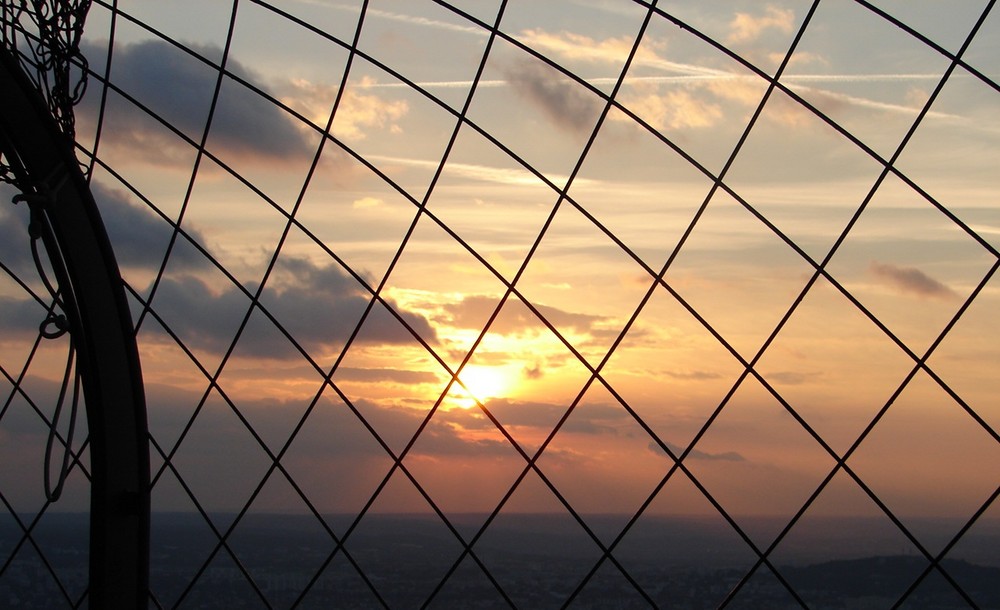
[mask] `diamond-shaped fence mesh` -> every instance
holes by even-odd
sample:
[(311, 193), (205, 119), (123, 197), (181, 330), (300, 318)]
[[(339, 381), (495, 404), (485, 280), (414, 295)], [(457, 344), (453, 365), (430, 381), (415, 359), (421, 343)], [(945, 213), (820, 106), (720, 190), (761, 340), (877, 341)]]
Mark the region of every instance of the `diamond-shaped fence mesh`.
[[(94, 1), (82, 41), (90, 89), (76, 110), (76, 143), (126, 281), (146, 386), (153, 475), (149, 607), (791, 607), (838, 606), (986, 607), (1000, 605), (998, 345), (1000, 22), (992, 1), (954, 3), (848, 0), (751, 2), (305, 1)], [(0, 603), (14, 603), (34, 581), (52, 606), (84, 603), (85, 545), (67, 542), (77, 512), (86, 509), (87, 441), (74, 440), (64, 505), (43, 501), (40, 462), (65, 356), (34, 331), (47, 299), (21, 265), (28, 256), (18, 207), (3, 213), (3, 376)]]

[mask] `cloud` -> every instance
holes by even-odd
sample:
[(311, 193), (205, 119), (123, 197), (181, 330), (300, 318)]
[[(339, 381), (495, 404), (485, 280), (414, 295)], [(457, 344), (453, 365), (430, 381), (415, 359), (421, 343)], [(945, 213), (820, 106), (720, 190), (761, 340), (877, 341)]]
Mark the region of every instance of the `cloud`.
[[(116, 45), (112, 63), (112, 81), (190, 137), (197, 139), (204, 129), (217, 79), (217, 71), (161, 40), (149, 40), (130, 44)], [(310, 155), (314, 152), (305, 135), (305, 131), (292, 116), (245, 87), (229, 79), (223, 87), (213, 118), (209, 143), (214, 152), (271, 162)], [(116, 104), (108, 119), (117, 136), (149, 160), (168, 160), (177, 154), (176, 148), (183, 145), (180, 141), (155, 131), (144, 112), (130, 104)], [(232, 57), (226, 66), (229, 71), (249, 81), (262, 82), (262, 78)], [(84, 44), (83, 51), (92, 65), (103, 65), (107, 45)], [(222, 52), (217, 46), (186, 45), (204, 57), (220, 57)], [(84, 103), (96, 103), (100, 96), (87, 96)]]
[[(721, 107), (696, 97), (689, 90), (679, 89), (661, 93), (647, 92), (622, 96), (622, 103), (657, 130), (695, 128), (705, 128), (714, 126), (724, 116)], [(629, 116), (619, 113), (615, 113), (611, 116), (622, 121), (632, 121)]]
[(435, 417), (421, 434), (420, 438), (414, 446), (413, 453), (436, 456), (479, 458), (493, 456), (510, 456), (515, 455), (515, 449), (505, 440), (461, 437), (459, 430), (443, 421), (440, 417)]
[(731, 101), (747, 106), (755, 106), (759, 104), (764, 94), (765, 88), (760, 81), (752, 78), (733, 77), (724, 79), (717, 79), (705, 82), (705, 87), (719, 99)]
[(801, 385), (809, 382), (822, 376), (822, 373), (818, 372), (777, 371), (777, 372), (770, 373), (766, 376), (769, 381), (785, 385)]
[[(350, 336), (371, 299), (358, 283), (334, 266), (320, 267), (305, 259), (288, 257), (278, 261), (276, 271), (283, 279), (276, 278), (264, 291), (260, 302), (307, 351), (323, 350), (342, 345)], [(250, 304), (246, 296), (234, 286), (217, 291), (203, 280), (191, 274), (164, 277), (151, 306), (181, 338), (197, 347), (217, 351), (227, 349), (238, 321)], [(371, 311), (356, 342), (372, 344), (401, 344), (413, 342), (412, 336), (384, 306), (376, 305)], [(270, 333), (246, 332), (239, 344), (253, 356), (265, 358), (289, 358), (298, 352), (276, 332)], [(402, 309), (391, 300), (389, 304), (406, 323), (426, 341), (436, 343), (436, 331), (424, 317)]]
[[(697, 459), (715, 461), (730, 461), (739, 462), (746, 461), (746, 458), (739, 453), (733, 451), (718, 453), (712, 453), (701, 451), (697, 449), (692, 449), (685, 459)], [(659, 455), (667, 455), (660, 446), (656, 442), (651, 442), (647, 445), (649, 450)], [(683, 452), (683, 448), (671, 443), (666, 443), (667, 446), (675, 456), (679, 456)]]
[(536, 362), (531, 365), (525, 365), (522, 369), (522, 375), (525, 379), (532, 380), (536, 380), (542, 378), (545, 373), (541, 363)]
[[(0, 310), (3, 314), (0, 318), (0, 327), (4, 339), (15, 337), (24, 338), (37, 336), (40, 325), (46, 318), (46, 309), (34, 299), (26, 295), (22, 298), (0, 296)], [(41, 292), (36, 293), (47, 302), (50, 300), (46, 293)], [(56, 313), (61, 312), (57, 308)]]
[[(376, 16), (390, 20), (398, 21), (410, 25), (415, 25), (485, 37), (490, 34), (486, 29), (476, 26), (467, 26), (439, 20), (403, 14), (377, 9), (367, 9), (366, 14), (370, 16)], [(349, 11), (353, 14), (357, 14), (357, 6), (339, 6), (336, 8), (341, 8)]]
[[(519, 36), (528, 46), (538, 49), (550, 51), (566, 59), (623, 65), (634, 44), (634, 38), (630, 36), (615, 37), (599, 40), (572, 32), (549, 33), (539, 29), (529, 29), (521, 32)], [(637, 61), (649, 58), (654, 47), (646, 45), (637, 52)]]
[(441, 383), (445, 378), (426, 371), (419, 371), (399, 369), (380, 368), (376, 369), (345, 367), (337, 367), (336, 377), (338, 381), (349, 381), (379, 384), (385, 382), (408, 385)]
[(936, 298), (945, 299), (956, 298), (957, 294), (950, 288), (944, 284), (932, 278), (918, 269), (910, 267), (899, 267), (891, 264), (872, 261), (869, 268), (875, 276), (901, 292), (924, 298)]
[[(498, 298), (482, 295), (465, 296), (461, 301), (445, 305), (444, 310), (450, 316), (446, 322), (453, 327), (469, 329), (481, 329), (482, 325), (498, 304)], [(541, 327), (542, 323), (524, 303), (516, 299), (509, 299), (491, 327), (491, 331), (503, 334), (516, 334)], [(604, 320), (601, 316), (568, 312), (557, 308), (535, 303), (535, 308), (554, 326), (561, 329), (572, 329), (581, 333), (589, 333), (594, 325)]]
[[(825, 66), (829, 65), (829, 61), (824, 57), (816, 53), (805, 51), (796, 51), (789, 59), (788, 66), (790, 67), (814, 64)], [(779, 64), (786, 58), (786, 52), (772, 52), (767, 54), (767, 59), (775, 64)]]
[[(539, 179), (534, 175), (524, 170), (454, 162), (449, 159), (446, 166), (447, 170), (451, 175), (458, 176), (468, 179), (510, 186), (534, 186), (539, 184)], [(368, 159), (372, 161), (383, 161), (389, 163), (432, 170), (436, 170), (440, 164), (439, 160), (434, 161), (383, 155), (368, 155)], [(563, 184), (569, 179), (569, 175), (555, 174), (547, 174), (550, 181), (556, 184)], [(595, 180), (584, 178), (577, 178), (573, 183), (579, 186), (590, 186), (596, 184)]]
[[(290, 456), (308, 456), (308, 461), (319, 469), (356, 464), (357, 460), (380, 458), (388, 455), (350, 410), (335, 399), (332, 403), (323, 399), (317, 404), (294, 441)], [(195, 423), (195, 428), (211, 432), (188, 436), (181, 449), (191, 463), (215, 463), (220, 446), (237, 454), (231, 461), (253, 464), (260, 450), (250, 438), (244, 426), (233, 416), (228, 406), (204, 408)], [(443, 418), (444, 412), (439, 411), (424, 430), (413, 451), (426, 455), (480, 457), (513, 452), (509, 444), (500, 440), (483, 440), (464, 438), (459, 429)], [(234, 403), (250, 424), (275, 448), (287, 439), (281, 435), (291, 432), (295, 422), (305, 411), (307, 399), (290, 400), (267, 398), (244, 399), (232, 397)], [(151, 430), (180, 430), (200, 400), (199, 394), (168, 385), (147, 383), (147, 406)], [(415, 431), (426, 416), (425, 410), (358, 399), (352, 403), (376, 432), (382, 434), (390, 447), (399, 450), (391, 440), (399, 440)], [(224, 379), (220, 389), (227, 391)]]
[(17, 193), (12, 189), (8, 190), (5, 185), (0, 184), (3, 189), (0, 193), (0, 260), (12, 270), (19, 274), (35, 274), (30, 248), (30, 239), (28, 233), (29, 213), (27, 205), (23, 203), (16, 205), (11, 205), (11, 198)]
[(593, 128), (600, 109), (599, 99), (578, 84), (536, 61), (524, 60), (508, 68), (505, 75), (510, 84), (517, 93), (540, 110), (560, 129), (579, 134), (585, 133)]
[[(377, 457), (388, 454), (359, 425), (346, 427), (340, 419), (354, 416), (343, 409), (339, 419), (332, 419), (328, 409), (319, 408), (306, 424), (306, 432), (298, 449), (305, 449), (314, 459), (355, 458), (361, 456)], [(437, 457), (466, 457), (471, 458), (513, 454), (513, 450), (507, 441), (467, 438), (446, 416), (446, 412), (439, 410), (425, 428), (413, 448), (412, 453)], [(415, 432), (427, 414), (424, 410), (377, 403), (369, 400), (362, 399), (352, 401), (373, 429), (385, 435), (387, 444), (395, 450), (402, 449), (389, 442), (389, 436), (398, 438)], [(261, 401), (247, 405), (240, 404), (241, 411), (248, 408), (258, 410), (262, 416), (253, 419), (262, 421), (273, 420), (278, 427), (282, 418), (288, 418), (288, 412)], [(323, 434), (315, 433), (318, 428)]]
[(663, 371), (663, 374), (675, 379), (686, 380), (699, 381), (719, 379), (723, 376), (715, 371), (691, 370), (693, 371)]
[[(520, 33), (519, 37), (527, 44), (535, 49), (548, 51), (565, 59), (608, 63), (620, 68), (631, 49), (634, 40), (630, 37), (609, 38), (600, 40), (569, 32), (549, 33), (539, 29), (529, 29)], [(646, 38), (637, 50), (632, 62), (632, 66), (640, 66), (687, 75), (705, 77), (724, 76), (728, 73), (716, 69), (672, 61), (664, 57), (662, 53), (666, 46), (662, 40)], [(601, 79), (606, 84), (613, 84), (618, 78)]]
[[(172, 231), (171, 225), (134, 201), (126, 192), (108, 187), (94, 180), (90, 187), (113, 247), (119, 265), (158, 270)], [(206, 268), (209, 261), (192, 248), (176, 248), (171, 255), (171, 263), (178, 269), (186, 270)], [(199, 230), (186, 227), (185, 232), (200, 245), (208, 243)]]
[(355, 200), (351, 203), (353, 208), (358, 209), (374, 208), (385, 204), (383, 199), (367, 196)]
[[(485, 407), (506, 427), (534, 428), (547, 435), (569, 407), (562, 404), (522, 401), (498, 398), (489, 401)], [(579, 405), (566, 421), (559, 432), (596, 436), (620, 436), (623, 430), (632, 425), (633, 418), (624, 408), (617, 404), (601, 403)], [(466, 430), (492, 429), (495, 425), (476, 408), (467, 410), (453, 410), (440, 414), (450, 422)], [(713, 453), (692, 449), (686, 459), (739, 462), (747, 459), (736, 451)], [(667, 455), (655, 441), (650, 440), (647, 446), (650, 451), (662, 456)], [(666, 446), (677, 456), (684, 451), (680, 446), (667, 442)]]
[[(365, 76), (360, 81), (349, 86), (342, 95), (332, 130), (334, 135), (345, 140), (363, 140), (371, 130), (387, 128), (391, 131), (399, 132), (401, 128), (395, 123), (409, 112), (409, 104), (404, 100), (385, 100), (375, 95), (362, 93), (362, 90), (375, 88), (377, 84), (373, 78)], [(316, 125), (326, 126), (339, 86), (317, 84), (301, 79), (294, 79), (282, 87), (284, 93), (281, 98), (283, 102), (313, 121)]]
[[(888, 103), (811, 86), (804, 83), (826, 83), (889, 82), (896, 81), (917, 82), (925, 79), (925, 75), (916, 74), (900, 75), (873, 74), (869, 75), (842, 75), (836, 74), (824, 75), (803, 74), (785, 76), (782, 80), (818, 110), (831, 117), (836, 117), (855, 109), (868, 109), (884, 113), (915, 117), (920, 110), (918, 102), (912, 105)], [(764, 88), (759, 80), (751, 78), (733, 77), (701, 81), (704, 86), (719, 99), (731, 101), (748, 107), (757, 105), (763, 96)], [(763, 115), (766, 119), (792, 127), (802, 127), (816, 122), (812, 112), (789, 96), (777, 95), (770, 98), (768, 103), (771, 110)], [(961, 121), (965, 119), (956, 115), (934, 111), (929, 111), (926, 116), (938, 119)]]
[[(91, 188), (105, 227), (113, 246), (118, 266), (158, 270), (170, 236), (170, 225), (134, 202), (125, 192), (109, 188), (95, 180)], [(24, 204), (15, 205), (0, 205), (0, 260), (27, 284), (36, 288), (39, 297), (48, 298), (40, 285), (30, 249), (30, 239), (28, 235), (28, 207)], [(2, 298), (3, 327), (9, 331), (28, 331), (35, 333), (45, 314), (44, 309), (25, 293), (20, 297), (6, 297)], [(177, 248), (171, 259), (178, 270), (204, 269), (209, 262), (192, 248)], [(189, 229), (188, 233), (201, 243), (205, 243), (203, 236), (196, 229)]]
[(794, 24), (794, 12), (789, 9), (783, 9), (770, 5), (766, 7), (764, 15), (755, 16), (745, 13), (737, 13), (729, 24), (729, 35), (726, 41), (730, 44), (736, 44), (752, 42), (759, 38), (764, 31), (770, 29), (775, 29), (787, 34), (793, 30)]
[[(515, 400), (504, 398), (495, 398), (488, 401), (485, 406), (505, 427), (534, 428), (547, 435), (569, 407), (563, 404)], [(566, 421), (561, 431), (572, 433), (594, 435), (617, 435), (620, 429), (631, 422), (632, 418), (623, 407), (612, 404), (587, 404), (578, 406)], [(477, 407), (472, 409), (452, 409), (444, 415), (448, 421), (468, 430), (493, 429), (494, 425)]]

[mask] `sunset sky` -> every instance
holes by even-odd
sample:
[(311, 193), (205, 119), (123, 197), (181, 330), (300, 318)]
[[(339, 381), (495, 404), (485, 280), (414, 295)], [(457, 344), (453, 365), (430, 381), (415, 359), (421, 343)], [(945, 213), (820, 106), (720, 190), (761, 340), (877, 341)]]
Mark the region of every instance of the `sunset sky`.
[[(368, 1), (353, 55), (362, 2), (239, 2), (227, 57), (232, 2), (121, 0), (111, 45), (112, 12), (95, 2), (82, 46), (94, 74), (76, 119), (81, 161), (94, 163), (91, 181), (134, 305), (153, 441), (153, 511), (193, 511), (177, 473), (207, 511), (240, 512), (279, 453), (280, 465), (251, 504), (251, 512), (307, 512), (285, 472), (320, 513), (432, 511), (411, 476), (445, 515), (566, 511), (553, 488), (580, 513), (635, 514), (684, 455), (644, 514), (717, 515), (691, 476), (733, 517), (795, 515), (848, 451), (847, 467), (934, 553), (949, 540), (921, 538), (922, 518), (942, 517), (954, 535), (1000, 486), (1000, 346), (998, 256), (1000, 245), (1000, 17), (995, 9), (964, 48), (987, 3), (884, 0), (870, 3), (927, 37), (942, 53), (853, 0), (658, 2), (654, 13), (642, 2), (599, 0), (509, 1), (498, 18), (498, 1)], [(3, 472), (14, 506), (37, 505), (40, 425), (13, 411), (2, 420), (3, 460), (20, 460), (26, 472)], [(810, 515), (884, 515), (843, 468), (809, 507)], [(38, 325), (33, 312), (7, 321), (0, 344), (7, 370), (18, 370)], [(1, 207), (0, 252), (9, 265), (29, 265), (13, 206)], [(24, 294), (4, 275), (0, 296), (20, 313)], [(111, 83), (97, 136), (109, 47)], [(213, 112), (213, 93), (222, 61), (227, 71)], [(886, 404), (890, 406), (861, 444), (855, 442)], [(778, 531), (753, 532), (765, 547)], [(173, 222), (183, 230), (169, 252)], [(505, 495), (537, 456), (515, 493)], [(783, 68), (777, 89), (765, 80)]]

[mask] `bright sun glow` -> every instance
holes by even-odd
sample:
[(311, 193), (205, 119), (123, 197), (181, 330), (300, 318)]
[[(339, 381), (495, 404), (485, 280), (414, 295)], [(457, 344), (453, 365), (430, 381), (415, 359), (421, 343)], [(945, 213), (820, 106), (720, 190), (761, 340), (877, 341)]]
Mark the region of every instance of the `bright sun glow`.
[(459, 376), (467, 391), (462, 390), (461, 385), (457, 388), (464, 397), (457, 403), (464, 408), (472, 408), (476, 403), (476, 398), (484, 402), (488, 399), (504, 395), (509, 384), (504, 370), (496, 367), (470, 365), (464, 368)]

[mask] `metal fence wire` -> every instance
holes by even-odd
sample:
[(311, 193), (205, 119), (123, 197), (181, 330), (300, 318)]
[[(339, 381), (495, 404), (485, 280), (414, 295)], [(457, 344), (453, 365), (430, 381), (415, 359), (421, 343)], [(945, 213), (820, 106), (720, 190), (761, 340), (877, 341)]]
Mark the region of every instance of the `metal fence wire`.
[[(150, 2), (94, 0), (80, 45), (89, 90), (76, 109), (76, 149), (122, 268), (147, 388), (151, 474), (150, 607), (838, 607), (836, 599), (894, 607), (987, 607), (1000, 602), (987, 580), (995, 578), (1000, 457), (996, 392), (998, 234), (996, 161), (1000, 138), (1000, 22), (992, 1), (941, 5), (861, 0), (720, 3), (487, 0)], [(25, 261), (22, 208), (2, 208), (4, 321), (0, 499), (6, 508), (0, 562), (0, 604), (27, 597), (18, 587), (36, 578), (53, 608), (86, 605), (88, 585), (68, 547), (75, 512), (87, 510), (87, 440), (64, 438), (51, 412), (55, 358), (25, 309), (52, 309)], [(69, 448), (64, 508), (37, 495), (40, 452), (22, 452), (50, 429)], [(31, 25), (14, 20), (2, 28), (31, 41)], [(871, 591), (857, 574), (881, 573)]]

